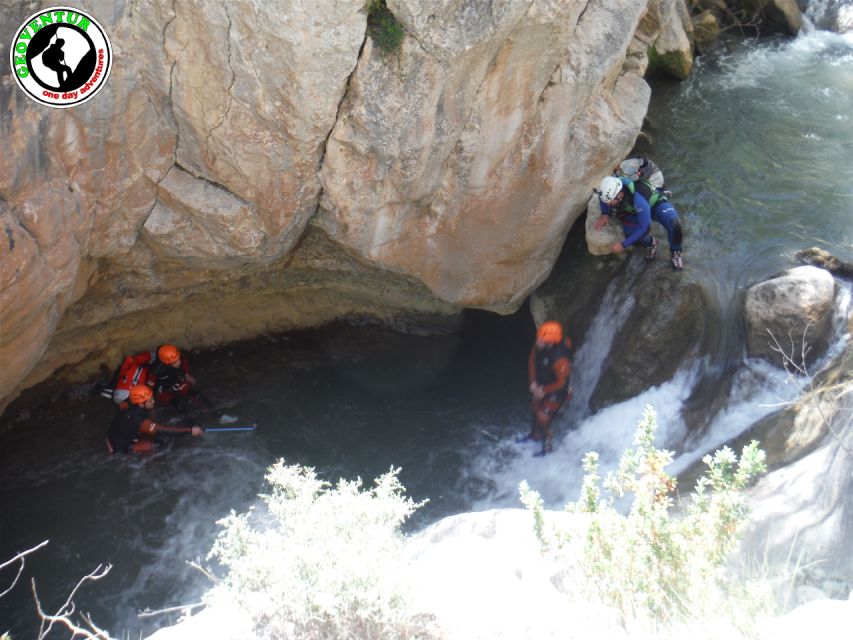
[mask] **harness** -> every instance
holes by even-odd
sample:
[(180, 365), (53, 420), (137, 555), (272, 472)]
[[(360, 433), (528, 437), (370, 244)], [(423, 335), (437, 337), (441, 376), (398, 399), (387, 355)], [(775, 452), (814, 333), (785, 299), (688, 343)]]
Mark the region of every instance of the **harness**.
[(656, 204), (668, 201), (668, 198), (663, 191), (664, 190), (655, 187), (646, 180), (642, 178), (631, 184), (634, 189), (630, 190), (633, 192), (635, 188), (649, 203), (651, 209), (655, 208)]
[[(543, 351), (537, 351), (535, 359), (536, 382), (543, 386), (547, 386), (556, 382), (557, 376), (553, 368), (554, 363), (561, 358), (565, 358), (570, 361), (570, 353), (571, 341), (567, 338), (554, 347)], [(569, 384), (568, 376), (563, 386), (557, 393), (564, 395), (568, 392)]]
[[(638, 192), (647, 200), (652, 210), (657, 204), (668, 200), (667, 196), (659, 189), (651, 185), (647, 180), (641, 179), (634, 181), (624, 177), (620, 177), (624, 189), (632, 196)], [(623, 197), (619, 203), (615, 205), (610, 205), (611, 212), (624, 222), (626, 217), (637, 213), (637, 209), (633, 204), (633, 198), (629, 198)], [(634, 224), (632, 220), (627, 222)]]

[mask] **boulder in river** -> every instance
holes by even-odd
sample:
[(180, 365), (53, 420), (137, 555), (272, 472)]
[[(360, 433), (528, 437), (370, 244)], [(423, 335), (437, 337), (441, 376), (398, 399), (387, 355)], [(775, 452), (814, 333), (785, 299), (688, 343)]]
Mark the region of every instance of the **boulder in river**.
[[(760, 357), (780, 366), (784, 366), (784, 358), (779, 348), (798, 365), (808, 365), (825, 352), (829, 338), (831, 314), (835, 293), (835, 282), (830, 272), (811, 266), (803, 266), (791, 269), (779, 276), (754, 285), (747, 291), (744, 306), (748, 352), (751, 357)], [(805, 362), (800, 361), (805, 348)]]

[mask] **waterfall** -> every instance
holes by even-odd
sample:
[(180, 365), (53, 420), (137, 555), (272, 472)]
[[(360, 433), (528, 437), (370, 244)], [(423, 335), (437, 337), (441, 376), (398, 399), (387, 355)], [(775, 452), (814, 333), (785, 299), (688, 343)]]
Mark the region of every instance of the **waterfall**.
[(636, 302), (631, 290), (642, 272), (638, 262), (633, 260), (623, 277), (614, 278), (608, 285), (595, 318), (584, 336), (578, 340), (579, 347), (576, 352), (573, 363), (572, 387), (574, 396), (567, 409), (566, 413), (570, 424), (578, 424), (589, 415), (589, 401), (598, 383), (604, 363), (619, 329), (629, 316)]

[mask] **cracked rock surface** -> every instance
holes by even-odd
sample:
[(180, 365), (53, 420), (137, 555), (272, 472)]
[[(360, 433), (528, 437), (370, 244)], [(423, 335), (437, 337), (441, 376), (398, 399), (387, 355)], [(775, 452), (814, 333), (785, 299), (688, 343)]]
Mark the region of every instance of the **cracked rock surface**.
[[(311, 326), (356, 312), (391, 320), (412, 313), (448, 317), (466, 306), (511, 312), (548, 276), (570, 226), (584, 210), (590, 189), (632, 147), (648, 105), (643, 46), (656, 38), (646, 14), (672, 15), (676, 0), (625, 3), (620, 0), (509, 0), (500, 3), (387, 0), (387, 5), (406, 32), (399, 50), (382, 54), (367, 35), (367, 9), (363, 0), (209, 3), (198, 0), (94, 0), (86, 6), (108, 32), (115, 54), (110, 79), (95, 99), (72, 109), (47, 109), (28, 100), (6, 70), (0, 82), (0, 214), (3, 252), (0, 270), (0, 410), (22, 390), (51, 376), (59, 368), (81, 377), (124, 352), (168, 339), (192, 348), (280, 329)], [(32, 1), (15, 0), (0, 7), (0, 42), (7, 51), (21, 21), (38, 9)], [(204, 333), (188, 325), (187, 317), (210, 317), (217, 309), (219, 289), (227, 290), (245, 328), (206, 322)], [(312, 285), (329, 294), (319, 300), (304, 283), (308, 272)]]

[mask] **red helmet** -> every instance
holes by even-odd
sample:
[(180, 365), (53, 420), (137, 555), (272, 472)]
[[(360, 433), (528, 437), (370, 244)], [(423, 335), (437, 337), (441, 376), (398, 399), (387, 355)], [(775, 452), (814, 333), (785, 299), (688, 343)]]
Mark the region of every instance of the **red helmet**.
[(131, 387), (129, 394), (129, 399), (132, 404), (140, 405), (145, 403), (149, 399), (153, 397), (153, 392), (151, 388), (144, 384), (138, 384)]
[(161, 362), (168, 365), (172, 364), (180, 360), (180, 351), (174, 345), (164, 344), (158, 348), (158, 357)]
[(545, 343), (546, 344), (557, 344), (562, 341), (563, 333), (560, 323), (553, 321), (547, 321), (540, 326), (537, 332), (537, 340)]

